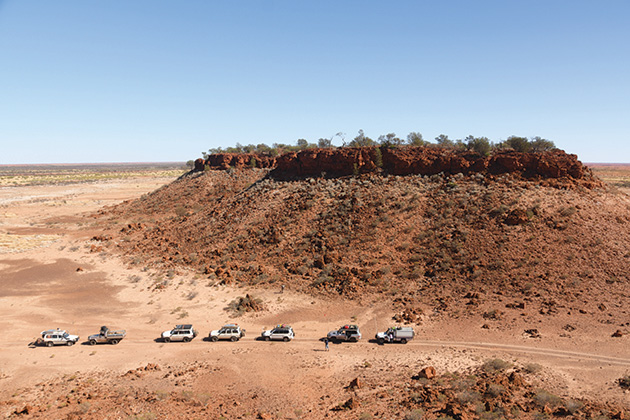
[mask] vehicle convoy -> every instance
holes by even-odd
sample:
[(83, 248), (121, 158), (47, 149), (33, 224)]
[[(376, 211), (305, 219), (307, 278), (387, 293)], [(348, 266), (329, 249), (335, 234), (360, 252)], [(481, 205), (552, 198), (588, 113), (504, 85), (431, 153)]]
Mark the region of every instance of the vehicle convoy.
[(386, 342), (390, 343), (395, 342), (399, 342), (405, 344), (414, 337), (414, 333), (413, 328), (409, 327), (390, 327), (387, 331), (383, 332), (378, 332), (375, 337), (379, 344), (382, 344)]
[(339, 342), (343, 341), (356, 342), (361, 339), (362, 336), (357, 325), (344, 325), (337, 330), (331, 331), (327, 334), (327, 338), (332, 341)]
[(79, 335), (72, 335), (63, 330), (58, 329), (54, 329), (46, 330), (41, 332), (41, 338), (37, 340), (38, 343), (46, 346), (51, 347), (55, 345), (66, 345), (71, 346), (75, 344), (79, 339)]
[(109, 330), (109, 328), (105, 326), (102, 326), (98, 334), (91, 335), (87, 338), (90, 345), (94, 345), (98, 343), (107, 343), (115, 345), (119, 343), (126, 335), (126, 330), (113, 331)]
[(211, 331), (209, 335), (209, 339), (214, 342), (221, 340), (229, 340), (233, 342), (241, 339), (245, 334), (245, 330), (239, 326), (235, 324), (226, 324), (220, 329)]
[(267, 330), (262, 332), (261, 336), (265, 341), (276, 340), (281, 340), (287, 342), (293, 339), (295, 336), (294, 332), (291, 326), (283, 324), (279, 324), (271, 330)]
[(188, 342), (195, 338), (198, 334), (191, 324), (182, 324), (180, 325), (176, 325), (174, 329), (163, 332), (161, 336), (164, 342), (179, 341)]

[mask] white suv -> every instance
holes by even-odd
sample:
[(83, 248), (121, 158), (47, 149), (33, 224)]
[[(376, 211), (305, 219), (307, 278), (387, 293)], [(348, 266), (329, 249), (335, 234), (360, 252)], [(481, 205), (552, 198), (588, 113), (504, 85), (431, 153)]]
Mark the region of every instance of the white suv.
[(161, 336), (164, 342), (179, 341), (188, 342), (197, 336), (198, 332), (194, 330), (191, 324), (184, 324), (182, 325), (178, 325), (173, 329), (168, 331), (164, 331)]
[(294, 332), (291, 326), (289, 326), (284, 324), (280, 324), (271, 330), (263, 331), (261, 336), (265, 341), (276, 340), (281, 340), (286, 342), (292, 340), (295, 336)]
[(48, 347), (52, 347), (54, 345), (66, 345), (71, 346), (75, 344), (79, 339), (79, 335), (72, 335), (68, 333), (64, 330), (56, 329), (50, 329), (52, 330), (41, 331), (41, 342)]
[(237, 341), (245, 335), (245, 330), (241, 329), (241, 327), (235, 324), (227, 324), (220, 329), (211, 331), (209, 335), (209, 339), (214, 342), (220, 340), (229, 340), (233, 342)]

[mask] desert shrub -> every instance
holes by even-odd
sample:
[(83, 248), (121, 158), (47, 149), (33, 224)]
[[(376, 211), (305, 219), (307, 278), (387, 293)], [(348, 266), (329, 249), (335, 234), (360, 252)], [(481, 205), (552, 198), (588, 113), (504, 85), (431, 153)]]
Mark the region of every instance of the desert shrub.
[(574, 400), (569, 400), (565, 403), (565, 407), (569, 413), (573, 415), (583, 408), (584, 404), (582, 402)]
[(503, 146), (511, 148), (516, 151), (521, 152), (528, 152), (532, 150), (532, 145), (527, 138), (515, 136), (511, 136), (501, 144)]
[(494, 398), (498, 397), (501, 395), (506, 391), (505, 387), (499, 384), (489, 384), (488, 389), (487, 387), (486, 393), (490, 396)]
[(411, 393), (409, 397), (409, 401), (416, 404), (420, 404), (424, 402), (424, 398), (423, 398), (422, 394), (418, 393)]
[(495, 358), (487, 361), (481, 366), (483, 370), (488, 373), (495, 373), (503, 371), (511, 367), (512, 364), (499, 358)]
[(182, 206), (178, 206), (175, 210), (175, 214), (179, 217), (183, 217), (187, 215), (187, 209)]
[(424, 410), (420, 409), (416, 409), (409, 412), (404, 415), (404, 420), (422, 420), (424, 416)]
[(377, 167), (382, 168), (383, 166), (382, 153), (380, 149), (378, 147), (374, 149), (374, 158), (375, 164)]
[(129, 282), (132, 283), (138, 283), (141, 279), (141, 277), (137, 275), (131, 275), (133, 276), (129, 276)]
[(481, 400), (481, 394), (475, 391), (465, 390), (464, 391), (460, 392), (456, 397), (458, 401), (462, 404), (466, 404), (473, 403)]
[(569, 207), (565, 207), (563, 208), (558, 212), (564, 217), (569, 217), (576, 213), (577, 211), (578, 210), (574, 207), (573, 206)]
[(485, 156), (489, 155), (491, 151), (493, 146), (489, 139), (485, 137), (480, 137), (476, 138), (469, 135), (466, 139), (466, 149), (474, 151), (481, 155)]
[(535, 363), (529, 363), (525, 365), (524, 364), (523, 368), (526, 373), (532, 374), (540, 372), (542, 369), (543, 368), (542, 365)]
[(621, 378), (618, 380), (619, 386), (623, 388), (624, 389), (630, 389), (630, 375), (625, 375), (625, 376)]
[(157, 415), (152, 412), (146, 412), (148, 413), (144, 413), (130, 416), (128, 420), (153, 420), (157, 418)]
[(491, 216), (496, 217), (503, 215), (509, 209), (505, 204), (504, 206), (503, 204), (499, 206), (494, 208), (489, 212)]
[(545, 390), (538, 390), (534, 396), (534, 401), (537, 405), (541, 407), (548, 406), (553, 408), (560, 404), (563, 400), (561, 398)]

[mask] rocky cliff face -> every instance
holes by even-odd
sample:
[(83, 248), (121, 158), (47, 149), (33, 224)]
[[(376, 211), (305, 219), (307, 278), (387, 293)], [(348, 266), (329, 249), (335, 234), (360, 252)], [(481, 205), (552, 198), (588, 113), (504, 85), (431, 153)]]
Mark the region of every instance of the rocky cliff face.
[(212, 154), (206, 160), (198, 159), (195, 164), (195, 170), (203, 170), (206, 165), (211, 169), (224, 170), (231, 167), (238, 168), (252, 167), (273, 169), (271, 175), (278, 178), (318, 176), (342, 176), (356, 174), (373, 173), (382, 171), (392, 175), (432, 175), (442, 173), (448, 175), (461, 173), (467, 175), (478, 173), (489, 175), (512, 173), (527, 178), (565, 178), (582, 179), (591, 177), (590, 171), (573, 155), (560, 150), (536, 153), (523, 153), (511, 151), (499, 152), (486, 157), (470, 151), (456, 151), (431, 147), (402, 147), (398, 148), (376, 147), (359, 148), (313, 149), (287, 153), (278, 157), (263, 156), (255, 154)]

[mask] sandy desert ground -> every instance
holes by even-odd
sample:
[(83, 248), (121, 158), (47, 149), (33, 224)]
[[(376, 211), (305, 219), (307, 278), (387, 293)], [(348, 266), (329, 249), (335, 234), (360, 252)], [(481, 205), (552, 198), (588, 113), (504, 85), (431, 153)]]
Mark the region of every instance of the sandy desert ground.
[[(36, 405), (46, 394), (45, 386), (54, 387), (77, 378), (115, 382), (122, 388), (129, 386), (125, 373), (152, 364), (160, 366), (161, 375), (144, 375), (137, 382), (157, 393), (188, 390), (196, 395), (207, 395), (218, 408), (221, 401), (231, 401), (243, 413), (257, 413), (262, 406), (276, 418), (323, 417), (329, 408), (348, 399), (340, 390), (358, 376), (387, 377), (411, 376), (427, 365), (434, 366), (438, 372), (460, 372), (496, 357), (518, 365), (539, 364), (540, 368), (527, 379), (565, 398), (601, 399), (630, 407), (630, 394), (616, 384), (619, 377), (630, 374), (630, 337), (615, 338), (593, 317), (581, 319), (567, 314), (548, 320), (527, 309), (509, 314), (507, 321), (484, 330), (476, 320), (428, 319), (416, 327), (417, 339), (406, 345), (378, 345), (368, 340), (393, 322), (390, 304), (304, 296), (290, 291), (217, 286), (194, 272), (168, 273), (175, 287), (163, 292), (154, 289), (151, 270), (125, 267), (117, 256), (102, 251), (91, 237), (99, 233), (98, 221), (87, 216), (101, 207), (138, 197), (169, 182), (174, 178), (138, 178), (74, 184), (0, 187), (0, 370), (0, 415), (10, 416), (26, 404)], [(358, 343), (333, 344), (327, 353), (320, 339), (330, 330), (347, 323), (359, 323), (365, 339)], [(32, 345), (42, 330), (58, 327), (82, 337), (77, 346), (48, 348)], [(250, 292), (264, 301), (268, 309), (261, 313), (234, 318), (224, 309), (231, 300)], [(247, 336), (237, 343), (205, 341), (209, 331), (234, 320), (246, 328)], [(201, 335), (190, 343), (163, 343), (158, 340), (161, 332), (179, 323), (192, 323)], [(90, 346), (83, 342), (88, 335), (98, 332), (101, 325), (125, 329), (128, 337), (117, 345)], [(262, 330), (278, 323), (290, 323), (296, 331), (297, 339), (288, 343), (269, 343), (256, 340)], [(522, 332), (528, 328), (538, 328), (542, 337), (533, 339)], [(177, 372), (196, 372), (177, 381)], [(577, 328), (572, 332), (562, 328), (569, 323)], [(225, 418), (231, 418), (232, 408), (225, 408)]]

